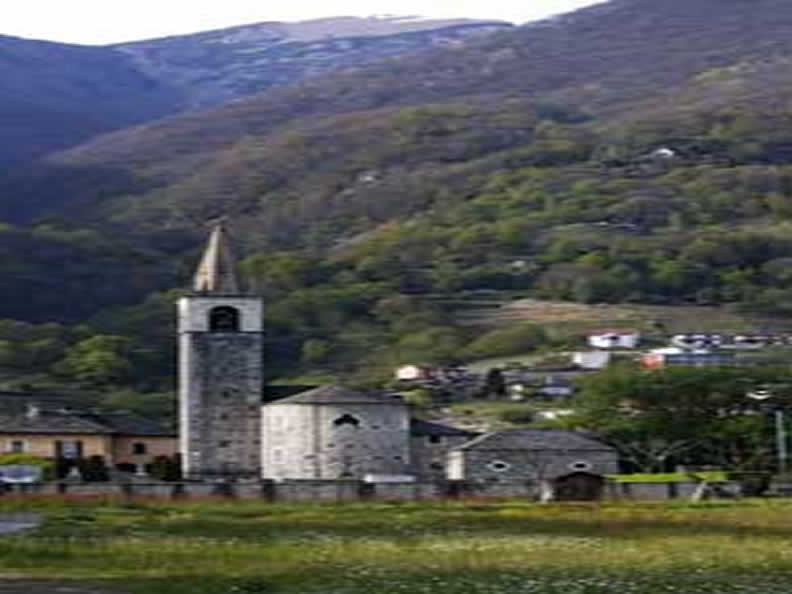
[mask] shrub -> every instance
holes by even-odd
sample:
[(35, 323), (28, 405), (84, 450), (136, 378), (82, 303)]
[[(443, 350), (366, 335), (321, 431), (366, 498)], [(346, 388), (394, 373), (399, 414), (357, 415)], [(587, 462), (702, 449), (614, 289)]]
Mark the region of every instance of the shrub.
[(494, 330), (476, 339), (465, 348), (464, 355), (468, 358), (474, 359), (479, 358), (515, 355), (531, 351), (548, 342), (548, 338), (541, 326), (530, 324), (526, 324), (508, 328)]
[(85, 459), (81, 459), (77, 461), (77, 465), (81, 474), (83, 480), (87, 482), (104, 482), (109, 480), (109, 474), (108, 469), (102, 456), (95, 455)]
[(433, 399), (431, 391), (423, 388), (412, 390), (403, 394), (404, 400), (407, 404), (419, 407), (428, 407), (432, 405)]
[(181, 464), (178, 455), (170, 456), (161, 455), (154, 458), (151, 465), (149, 474), (154, 478), (165, 481), (178, 481), (182, 479), (181, 468)]
[(500, 420), (513, 424), (522, 425), (531, 423), (534, 419), (534, 411), (527, 409), (509, 409), (500, 412), (498, 416)]
[(55, 463), (51, 460), (29, 454), (21, 453), (9, 453), (0, 455), (0, 466), (13, 465), (22, 465), (35, 466), (42, 469), (43, 478), (48, 481), (55, 475)]

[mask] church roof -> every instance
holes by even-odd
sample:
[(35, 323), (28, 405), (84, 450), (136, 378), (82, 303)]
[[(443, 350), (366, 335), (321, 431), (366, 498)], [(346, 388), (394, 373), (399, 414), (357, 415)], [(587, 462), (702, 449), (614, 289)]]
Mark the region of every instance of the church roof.
[(196, 292), (229, 295), (239, 294), (240, 290), (235, 271), (235, 263), (225, 229), (222, 224), (218, 224), (213, 230), (201, 261), (194, 278), (193, 288)]
[(262, 390), (262, 404), (268, 404), (277, 401), (311, 390), (317, 386), (313, 385), (290, 385), (266, 384)]
[(584, 451), (612, 451), (611, 447), (578, 432), (572, 431), (549, 429), (513, 429), (482, 435), (460, 446), (457, 450), (529, 450)]
[(412, 418), (410, 422), (410, 433), (414, 436), (455, 436), (472, 438), (480, 434), (478, 433), (458, 428), (431, 422), (416, 418)]
[(336, 385), (325, 385), (270, 403), (271, 405), (286, 404), (358, 404), (381, 405), (403, 405), (403, 401), (398, 396), (375, 394), (368, 394)]

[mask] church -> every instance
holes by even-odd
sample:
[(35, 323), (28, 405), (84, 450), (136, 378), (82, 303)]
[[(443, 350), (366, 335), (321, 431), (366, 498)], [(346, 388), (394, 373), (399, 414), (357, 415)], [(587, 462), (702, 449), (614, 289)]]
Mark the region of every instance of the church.
[[(508, 440), (488, 438), (464, 430), (412, 418), (407, 404), (397, 395), (385, 393), (364, 393), (334, 385), (324, 386), (276, 398), (264, 382), (264, 335), (262, 298), (241, 291), (226, 231), (221, 224), (214, 229), (194, 278), (193, 291), (178, 302), (179, 364), (179, 444), (184, 478), (205, 481), (217, 478), (291, 480), (405, 480), (427, 481), (450, 478), (485, 480), (525, 480), (537, 477), (536, 443), (543, 443), (543, 455), (552, 455), (557, 476), (566, 472), (615, 473), (616, 453), (597, 441), (563, 431), (511, 430)], [(547, 449), (552, 436), (555, 450)]]

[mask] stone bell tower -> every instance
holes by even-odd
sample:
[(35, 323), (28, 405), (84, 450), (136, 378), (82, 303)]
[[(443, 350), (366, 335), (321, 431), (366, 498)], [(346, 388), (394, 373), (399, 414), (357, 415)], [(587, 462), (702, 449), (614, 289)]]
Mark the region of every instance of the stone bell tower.
[(180, 445), (183, 475), (190, 479), (260, 477), (260, 410), (263, 385), (262, 302), (260, 298), (242, 294), (234, 270), (234, 261), (223, 225), (218, 225), (213, 231), (194, 280), (193, 292), (178, 302)]

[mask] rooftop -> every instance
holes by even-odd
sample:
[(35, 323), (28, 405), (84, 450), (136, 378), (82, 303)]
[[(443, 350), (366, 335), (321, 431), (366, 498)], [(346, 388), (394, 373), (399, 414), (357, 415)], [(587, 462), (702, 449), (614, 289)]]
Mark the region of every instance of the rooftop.
[(303, 392), (272, 402), (271, 405), (290, 404), (356, 404), (379, 405), (404, 405), (401, 397), (394, 395), (386, 395), (375, 393), (370, 394), (357, 391), (337, 385), (326, 385)]
[(612, 451), (611, 447), (583, 434), (573, 431), (550, 429), (514, 429), (481, 435), (456, 449), (462, 450), (526, 450), (589, 451)]
[(410, 433), (414, 436), (455, 436), (472, 438), (478, 436), (478, 433), (446, 425), (431, 422), (416, 418), (412, 418), (410, 422)]
[(67, 395), (30, 393), (0, 392), (0, 434), (19, 433), (44, 434), (87, 434), (153, 436), (174, 436), (175, 432), (158, 421), (146, 418), (130, 412), (103, 412), (89, 408), (76, 397)]

